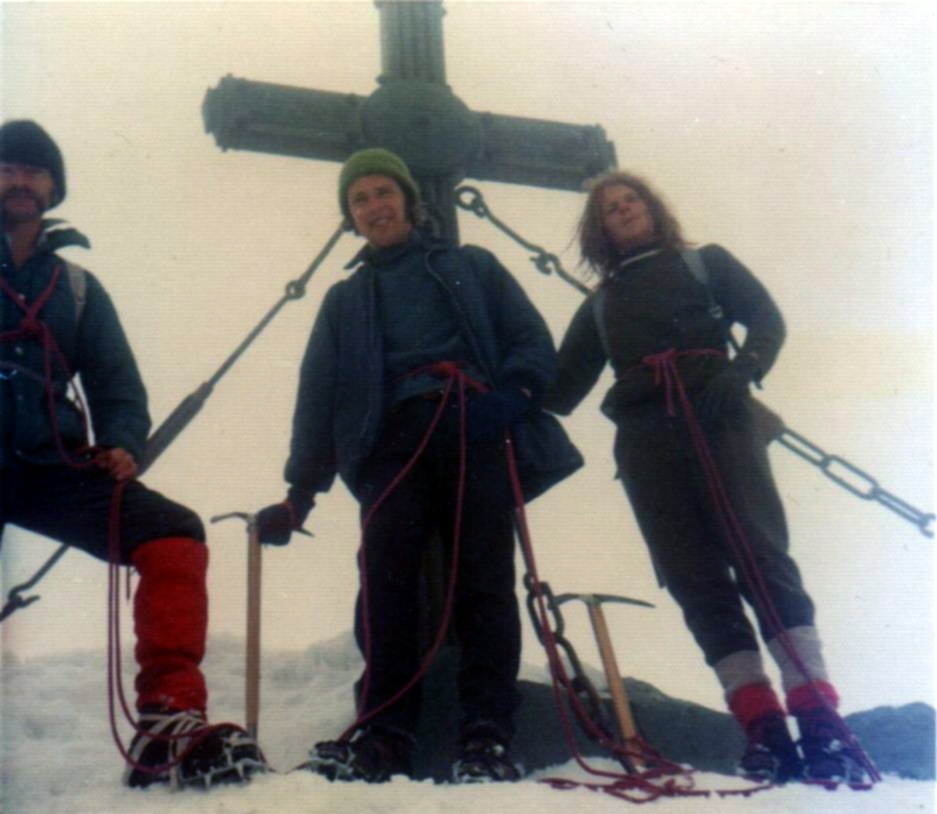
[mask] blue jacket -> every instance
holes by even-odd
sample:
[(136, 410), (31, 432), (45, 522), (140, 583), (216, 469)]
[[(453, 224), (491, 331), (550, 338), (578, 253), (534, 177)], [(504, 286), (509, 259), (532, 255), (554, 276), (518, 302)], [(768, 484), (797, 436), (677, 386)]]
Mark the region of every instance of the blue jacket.
[[(375, 269), (364, 261), (348, 279), (333, 286), (327, 293), (315, 323), (302, 364), (293, 427), (291, 453), (284, 471), (287, 482), (312, 493), (327, 491), (338, 473), (354, 495), (360, 467), (372, 452), (382, 428), (386, 408), (382, 332), (377, 313)], [(547, 326), (515, 280), (489, 251), (473, 246), (460, 247), (415, 233), (415, 250), (422, 256), (422, 268), (439, 282), (450, 299), (461, 328), (492, 388), (525, 387), (536, 395), (547, 391), (556, 373), (556, 352)], [(582, 465), (582, 459), (557, 422), (541, 410), (514, 430), (514, 438), (526, 491), (530, 499)], [(353, 263), (367, 255), (361, 252)]]
[[(0, 273), (29, 304), (35, 301), (49, 285), (56, 267), (61, 269), (54, 292), (37, 317), (48, 326), (66, 362), (69, 374), (80, 378), (97, 446), (123, 447), (140, 461), (150, 426), (146, 394), (138, 369), (115, 309), (103, 286), (90, 272), (82, 271), (84, 304), (79, 307), (76, 301), (76, 291), (66, 263), (55, 251), (69, 245), (89, 246), (87, 239), (73, 229), (54, 229), (44, 232), (32, 257), (19, 269), (14, 269), (6, 240), (0, 238)], [(7, 465), (19, 459), (38, 464), (61, 464), (43, 378), (44, 352), (41, 341), (30, 337), (0, 343), (0, 464)], [(55, 424), (65, 448), (71, 451), (87, 443), (77, 406), (67, 396), (68, 375), (55, 357), (52, 362)], [(17, 331), (24, 312), (4, 293), (0, 291), (0, 332)]]

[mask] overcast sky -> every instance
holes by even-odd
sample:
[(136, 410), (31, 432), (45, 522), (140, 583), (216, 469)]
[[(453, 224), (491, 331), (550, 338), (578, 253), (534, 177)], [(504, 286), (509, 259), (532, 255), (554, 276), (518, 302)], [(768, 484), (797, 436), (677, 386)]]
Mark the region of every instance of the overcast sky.
[[(471, 109), (604, 126), (622, 166), (645, 175), (664, 192), (694, 242), (723, 244), (752, 269), (774, 294), (788, 321), (789, 340), (762, 396), (792, 428), (872, 473), (885, 488), (927, 511), (932, 509), (932, 12), (925, 3), (524, 3), (452, 1), (444, 18), (448, 83)], [(57, 212), (91, 236), (94, 250), (69, 253), (100, 276), (117, 304), (148, 385), (156, 423), (211, 374), (320, 248), (337, 225), (336, 164), (219, 150), (203, 129), (200, 108), (204, 93), (225, 75), (368, 95), (380, 68), (378, 13), (372, 3), (15, 3), (2, 6), (2, 117), (36, 119), (56, 138), (65, 155), (70, 195)], [(771, 453), (791, 524), (793, 550), (819, 608), (818, 622), (846, 710), (933, 698), (932, 541), (879, 506), (852, 498), (784, 449)], [(541, 573), (558, 592), (599, 591), (653, 600), (657, 610), (613, 608), (608, 616), (623, 672), (717, 707), (719, 691), (667, 594), (659, 592), (624, 495), (612, 478), (612, 425), (597, 412), (607, 378), (566, 424), (589, 465), (530, 508)], [(314, 278), (305, 300), (289, 306), (217, 389), (208, 406), (145, 479), (207, 518), (226, 511), (252, 511), (280, 499), (298, 366), (321, 297), (359, 245), (349, 234)], [(265, 553), (265, 645), (298, 648), (350, 627), (355, 588), (356, 506), (338, 483), (310, 517), (316, 537)], [(3, 649), (19, 655), (104, 642), (105, 568), (73, 551), (41, 586), (42, 601), (3, 624)], [(495, 214), (573, 267), (578, 257), (569, 245), (582, 202), (580, 194), (480, 184)], [(560, 281), (538, 275), (525, 251), (473, 216), (461, 215), (462, 240), (490, 247), (524, 285), (559, 341), (581, 296)], [(210, 528), (213, 631), (242, 632), (245, 532), (234, 522)], [(54, 546), (40, 538), (8, 528), (2, 559), (4, 592), (27, 577)], [(597, 662), (587, 624), (570, 609), (572, 635), (584, 659)], [(524, 659), (542, 661), (528, 630)]]

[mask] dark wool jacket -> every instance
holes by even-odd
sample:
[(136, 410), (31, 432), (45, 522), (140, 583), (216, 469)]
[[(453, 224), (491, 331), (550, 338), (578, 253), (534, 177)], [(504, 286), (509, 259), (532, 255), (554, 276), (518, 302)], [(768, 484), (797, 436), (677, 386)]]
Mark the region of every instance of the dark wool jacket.
[[(575, 314), (559, 350), (559, 372), (555, 385), (545, 398), (544, 405), (553, 412), (568, 416), (595, 385), (606, 364), (610, 362), (617, 380), (603, 401), (602, 410), (614, 420), (630, 407), (662, 393), (654, 381), (654, 372), (640, 364), (644, 357), (673, 348), (679, 351), (705, 348), (727, 350), (727, 337), (724, 323), (711, 316), (707, 285), (696, 279), (677, 250), (663, 249), (651, 253), (648, 246), (625, 258), (614, 274), (589, 296)], [(747, 268), (722, 247), (708, 244), (699, 250), (709, 276), (708, 287), (729, 322), (745, 325), (746, 335), (741, 352), (756, 355), (761, 364), (759, 379), (771, 369), (786, 335), (781, 314), (766, 289)], [(723, 357), (682, 358), (677, 364), (688, 392), (697, 391), (729, 362)], [(600, 313), (604, 330), (600, 332), (597, 317)]]
[[(0, 238), (0, 274), (31, 304), (47, 289), (56, 268), (62, 268), (55, 289), (37, 317), (49, 327), (72, 376), (79, 376), (90, 417), (96, 445), (123, 448), (140, 460), (150, 426), (146, 394), (138, 369), (110, 297), (92, 273), (84, 272), (84, 305), (76, 305), (76, 292), (64, 261), (56, 252), (68, 245), (90, 246), (86, 238), (73, 229), (46, 229), (34, 253), (21, 269), (13, 268), (7, 240)], [(41, 341), (33, 337), (0, 342), (0, 464), (12, 463), (17, 459), (40, 464), (60, 463), (43, 377), (44, 353)], [(66, 396), (68, 377), (55, 356), (52, 360), (55, 401), (55, 424), (67, 450), (87, 444), (77, 406)], [(24, 313), (4, 292), (0, 291), (0, 332), (17, 331)], [(57, 221), (49, 221), (47, 227), (58, 225)]]
[[(284, 474), (289, 483), (312, 493), (327, 491), (338, 473), (354, 495), (358, 471), (375, 447), (387, 409), (382, 335), (376, 300), (376, 269), (366, 262), (366, 250), (354, 259), (363, 262), (349, 278), (330, 288), (316, 319), (302, 364), (292, 432), (291, 452)], [(492, 388), (523, 387), (538, 395), (546, 391), (555, 376), (556, 353), (548, 328), (519, 285), (490, 252), (474, 246), (461, 247), (414, 232), (414, 251), (421, 255), (420, 268), (442, 286), (479, 364)], [(550, 473), (549, 482), (536, 487), (537, 494), (578, 467), (583, 461), (558, 424), (545, 426), (553, 418), (541, 410), (536, 418), (517, 427), (515, 437), (523, 470), (525, 464)]]

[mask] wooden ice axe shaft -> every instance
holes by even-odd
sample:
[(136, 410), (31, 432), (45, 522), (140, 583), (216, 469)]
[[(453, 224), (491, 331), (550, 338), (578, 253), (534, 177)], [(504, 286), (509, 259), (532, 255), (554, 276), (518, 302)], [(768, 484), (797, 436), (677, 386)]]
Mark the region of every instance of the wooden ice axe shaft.
[(639, 736), (615, 656), (602, 606), (606, 602), (615, 602), (650, 607), (654, 605), (643, 601), (602, 594), (563, 594), (555, 598), (556, 604), (575, 599), (581, 600), (586, 604), (601, 658), (614, 709), (624, 745), (629, 746), (636, 745)]
[(638, 736), (637, 728), (631, 712), (630, 705), (616, 660), (604, 614), (600, 604), (596, 603), (587, 603), (589, 616), (596, 639), (614, 709), (624, 744), (632, 743)]

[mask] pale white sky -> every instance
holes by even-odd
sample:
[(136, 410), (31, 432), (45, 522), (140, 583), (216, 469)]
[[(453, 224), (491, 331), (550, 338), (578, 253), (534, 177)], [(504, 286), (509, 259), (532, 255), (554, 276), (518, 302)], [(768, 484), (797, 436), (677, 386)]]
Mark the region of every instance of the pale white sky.
[[(447, 2), (444, 22), (449, 85), (471, 109), (604, 126), (623, 167), (644, 173), (667, 195), (691, 240), (721, 243), (749, 265), (773, 292), (788, 320), (790, 339), (763, 395), (793, 429), (874, 474), (882, 485), (921, 508), (933, 509), (932, 392), (932, 10), (924, 3), (513, 3)], [(209, 376), (316, 253), (338, 223), (335, 164), (218, 150), (203, 130), (200, 108), (205, 91), (225, 75), (367, 95), (379, 71), (378, 14), (371, 2), (334, 3), (5, 3), (0, 8), (2, 118), (34, 117), (58, 140), (67, 161), (69, 198), (57, 212), (90, 235), (95, 249), (70, 255), (100, 276), (116, 301), (148, 385), (155, 423)], [(933, 697), (933, 543), (891, 513), (848, 496), (783, 449), (772, 454), (792, 529), (793, 549), (819, 608), (819, 624), (847, 710)], [(667, 594), (659, 592), (625, 498), (612, 478), (611, 426), (597, 410), (607, 380), (566, 424), (588, 458), (588, 467), (531, 507), (541, 573), (557, 591), (602, 591), (653, 600), (657, 610), (615, 609), (608, 612), (623, 671), (718, 708), (719, 692)], [(204, 411), (149, 475), (146, 482), (208, 516), (256, 509), (280, 498), (298, 364), (321, 297), (358, 245), (347, 235), (313, 280), (306, 300), (289, 306), (222, 383)], [(336, 485), (310, 518), (316, 538), (265, 553), (265, 644), (298, 648), (350, 627), (355, 586), (356, 510), (344, 487)], [(41, 587), (42, 601), (3, 625), (3, 648), (21, 655), (103, 641), (105, 568), (80, 553), (71, 553)], [(575, 266), (571, 233), (583, 200), (574, 193), (482, 184), (494, 214)], [(517, 275), (560, 339), (580, 297), (575, 291), (536, 273), (523, 250), (471, 215), (461, 215), (462, 240), (488, 246)], [(243, 624), (244, 535), (235, 523), (211, 528), (213, 631), (240, 631)], [(54, 547), (36, 537), (8, 529), (2, 558), (4, 591), (27, 576)], [(573, 618), (572, 634), (585, 659), (597, 661), (586, 622)], [(524, 660), (542, 661), (529, 635)]]

